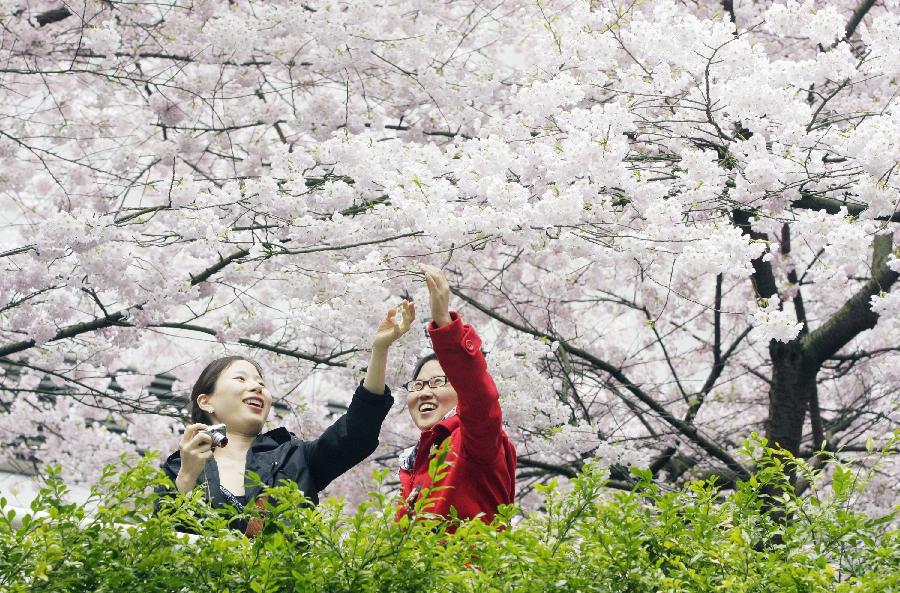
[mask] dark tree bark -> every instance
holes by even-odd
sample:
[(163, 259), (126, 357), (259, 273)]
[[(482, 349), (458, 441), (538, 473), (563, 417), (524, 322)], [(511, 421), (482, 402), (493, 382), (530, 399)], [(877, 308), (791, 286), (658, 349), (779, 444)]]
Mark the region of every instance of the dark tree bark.
[(892, 237), (888, 235), (880, 235), (874, 239), (870, 280), (821, 326), (803, 338), (804, 348), (820, 368), (823, 363), (835, 354), (861, 332), (874, 327), (879, 316), (871, 309), (870, 302), (873, 296), (889, 291), (900, 275), (887, 267), (887, 261), (892, 249)]
[(770, 357), (773, 369), (769, 397), (769, 414), (765, 425), (767, 438), (770, 442), (786, 449), (795, 455), (799, 454), (802, 434), (808, 406), (816, 391), (816, 376), (819, 369), (809, 358), (798, 339), (787, 343), (772, 341), (769, 347)]
[(845, 39), (850, 39), (861, 22), (868, 12), (874, 5), (876, 0), (863, 0), (854, 12), (847, 24), (845, 30)]
[[(806, 328), (793, 340), (787, 343), (772, 341), (769, 346), (772, 375), (769, 394), (769, 412), (765, 427), (770, 444), (779, 446), (799, 456), (807, 409), (813, 422), (814, 436), (820, 441), (813, 444), (815, 449), (820, 447), (822, 430), (818, 414), (817, 376), (824, 363), (864, 330), (871, 329), (877, 323), (878, 315), (870, 308), (871, 297), (891, 288), (898, 278), (898, 274), (887, 267), (886, 262), (892, 248), (892, 239), (888, 234), (874, 238), (870, 280), (820, 327), (813, 331)], [(753, 284), (757, 298), (770, 298), (777, 293), (777, 285), (771, 266), (761, 257), (753, 261)], [(737, 209), (733, 214), (733, 222), (745, 234), (757, 240), (768, 238), (750, 229), (750, 212)], [(782, 235), (782, 242), (789, 241), (789, 229), (785, 228)], [(798, 316), (802, 315), (802, 305), (798, 311)]]
[(61, 21), (67, 18), (73, 14), (69, 9), (65, 7), (54, 9), (39, 14), (35, 17), (35, 21), (42, 27), (46, 25)]
[(734, 9), (734, 4), (733, 0), (723, 0), (723, 6), (724, 10), (728, 13), (731, 23), (736, 23), (736, 17)]

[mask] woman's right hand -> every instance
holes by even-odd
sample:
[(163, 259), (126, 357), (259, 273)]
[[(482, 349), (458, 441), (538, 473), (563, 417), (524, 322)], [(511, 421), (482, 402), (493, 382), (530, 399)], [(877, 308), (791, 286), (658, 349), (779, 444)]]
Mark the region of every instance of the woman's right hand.
[(180, 449), (181, 467), (176, 481), (176, 485), (180, 491), (188, 491), (192, 489), (198, 477), (203, 470), (207, 461), (212, 457), (213, 453), (211, 436), (203, 432), (208, 426), (202, 423), (191, 424), (186, 428), (181, 440)]
[(406, 333), (410, 328), (416, 316), (414, 303), (404, 300), (399, 307), (390, 309), (377, 328), (373, 341), (373, 349), (387, 350), (390, 345)]

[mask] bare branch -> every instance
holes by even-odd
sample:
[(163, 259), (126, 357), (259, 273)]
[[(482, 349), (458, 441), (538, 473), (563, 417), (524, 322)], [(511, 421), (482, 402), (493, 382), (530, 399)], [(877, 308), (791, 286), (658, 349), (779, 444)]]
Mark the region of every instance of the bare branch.
[[(57, 341), (77, 336), (82, 334), (117, 325), (122, 325), (127, 316), (127, 311), (122, 310), (105, 317), (71, 325), (61, 330), (47, 342)], [(29, 339), (0, 346), (0, 357), (5, 357), (35, 347), (37, 342), (33, 339)]]
[(194, 286), (208, 280), (210, 277), (226, 267), (231, 263), (250, 254), (250, 251), (246, 249), (241, 249), (226, 257), (220, 257), (219, 261), (196, 275), (190, 274), (191, 281), (191, 285)]
[[(517, 461), (517, 466), (522, 467), (540, 469), (550, 473), (562, 476), (571, 479), (577, 477), (578, 473), (577, 471), (565, 466), (520, 457)], [(630, 491), (634, 488), (634, 483), (630, 483), (626, 481), (610, 479), (606, 481), (606, 486), (614, 489)]]
[[(347, 367), (346, 363), (333, 360), (357, 352), (357, 348), (337, 352), (329, 356), (318, 356), (269, 344), (255, 340), (240, 338), (236, 341), (243, 345), (268, 351), (278, 354), (315, 363), (317, 365), (336, 367)], [(165, 322), (148, 326), (174, 329), (178, 329), (202, 333), (213, 336), (217, 336), (217, 330), (193, 324), (173, 322)]]

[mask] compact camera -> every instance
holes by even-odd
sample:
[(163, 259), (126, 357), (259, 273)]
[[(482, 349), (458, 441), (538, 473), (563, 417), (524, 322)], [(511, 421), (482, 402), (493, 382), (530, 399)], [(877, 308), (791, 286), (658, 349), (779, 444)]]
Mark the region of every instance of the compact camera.
[(211, 446), (214, 449), (219, 446), (224, 447), (228, 444), (228, 439), (226, 433), (226, 424), (218, 424), (210, 426), (201, 432), (209, 435), (212, 439)]

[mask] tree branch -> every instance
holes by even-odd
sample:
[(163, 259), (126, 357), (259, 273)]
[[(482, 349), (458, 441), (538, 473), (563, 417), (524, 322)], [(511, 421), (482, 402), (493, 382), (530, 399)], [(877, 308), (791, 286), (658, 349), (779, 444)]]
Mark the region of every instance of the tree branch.
[[(577, 477), (578, 472), (568, 467), (539, 461), (526, 458), (518, 458), (517, 463), (518, 467), (523, 467), (539, 469), (571, 479)], [(630, 483), (626, 481), (609, 479), (606, 482), (606, 486), (612, 488), (631, 491), (634, 487), (634, 483)]]
[(723, 9), (728, 13), (731, 23), (736, 23), (736, 17), (734, 9), (734, 5), (733, 0), (723, 0)]
[[(292, 350), (246, 338), (240, 338), (236, 341), (243, 345), (268, 351), (321, 365), (336, 367), (347, 367), (346, 363), (340, 362), (333, 362), (333, 359), (353, 353), (358, 349), (352, 349), (338, 352), (328, 357), (322, 357), (309, 354), (295, 350)], [(214, 336), (218, 335), (217, 331), (211, 328), (187, 323), (168, 322), (149, 325), (148, 327), (158, 327), (198, 332)]]
[(0, 253), (0, 258), (13, 256), (19, 254), (28, 252), (36, 249), (35, 245), (29, 245), (25, 246), (16, 248)]
[(569, 467), (525, 458), (517, 458), (517, 466), (522, 467), (526, 467), (540, 469), (569, 478), (574, 478), (578, 475), (578, 471)]
[(874, 6), (876, 0), (863, 0), (854, 12), (847, 24), (845, 28), (845, 35), (844, 40), (849, 40), (870, 9)]
[(889, 291), (900, 275), (887, 267), (887, 260), (892, 248), (892, 237), (888, 235), (879, 235), (873, 240), (872, 278), (819, 328), (803, 338), (803, 348), (816, 364), (820, 365), (835, 354), (861, 332), (875, 326), (879, 316), (872, 311), (870, 302), (872, 296)]
[(224, 258), (220, 257), (220, 261), (196, 275), (190, 274), (191, 282), (191, 286), (194, 286), (209, 279), (213, 275), (224, 268), (228, 265), (236, 260), (249, 255), (250, 251), (246, 249), (241, 249)]
[[(790, 204), (795, 208), (814, 210), (824, 210), (830, 214), (838, 214), (842, 207), (846, 208), (848, 213), (854, 216), (858, 216), (869, 207), (864, 204), (850, 203), (831, 198), (804, 193), (799, 200), (795, 200)], [(875, 220), (893, 222), (900, 222), (900, 211), (896, 211), (891, 215), (875, 217)]]
[(752, 331), (752, 327), (748, 327), (738, 335), (726, 351), (714, 364), (706, 380), (697, 395), (697, 399), (691, 404), (685, 417), (685, 421), (692, 423), (695, 416), (723, 371), (727, 362), (738, 346), (743, 340)]
[(749, 472), (723, 449), (700, 433), (696, 427), (676, 417), (633, 382), (618, 368), (582, 349), (573, 346), (558, 336), (549, 335), (524, 326), (502, 316), (456, 289), (450, 288), (454, 294), (490, 317), (518, 331), (537, 337), (559, 342), (565, 346), (568, 352), (590, 363), (593, 367), (609, 374), (636, 398), (643, 403), (679, 432), (693, 441), (707, 453), (725, 463), (727, 467), (743, 478), (749, 477)]
[(39, 14), (35, 17), (35, 21), (42, 27), (46, 25), (61, 21), (74, 14), (66, 7), (60, 7), (60, 8), (48, 10)]
[[(47, 341), (50, 342), (70, 338), (85, 333), (121, 324), (127, 316), (127, 310), (123, 310), (104, 317), (81, 323), (71, 325), (61, 330)], [(29, 339), (0, 346), (0, 357), (5, 357), (31, 348), (37, 345), (35, 339)]]
[[(772, 268), (769, 262), (764, 261), (762, 256), (755, 259), (751, 262), (754, 270), (752, 279), (755, 292), (758, 298), (763, 298), (768, 299), (777, 294), (777, 288)], [(733, 222), (746, 235), (757, 241), (768, 242), (768, 236), (762, 233), (752, 230), (750, 220), (750, 212), (738, 209), (733, 211)]]
[[(802, 324), (801, 331), (801, 335), (808, 333), (808, 327), (800, 282), (797, 276), (796, 269), (792, 267), (787, 274), (787, 279), (792, 285), (796, 287), (796, 293), (793, 299), (794, 308), (797, 321)], [(782, 227), (781, 244), (781, 254), (785, 256), (789, 255), (791, 251), (791, 245), (790, 226), (786, 222)]]
[[(47, 342), (62, 340), (108, 327), (134, 327), (133, 323), (127, 322), (127, 309), (90, 321), (69, 326), (61, 330)], [(346, 367), (346, 363), (340, 362), (333, 362), (335, 358), (356, 352), (354, 349), (339, 352), (328, 357), (321, 357), (245, 338), (240, 338), (236, 341), (243, 345), (269, 351), (283, 355), (312, 362), (318, 365), (338, 367)], [(214, 336), (218, 335), (216, 330), (196, 325), (173, 322), (165, 322), (147, 326), (187, 330), (203, 333)], [(0, 358), (26, 350), (36, 346), (35, 340), (31, 339), (17, 342), (0, 347)]]

